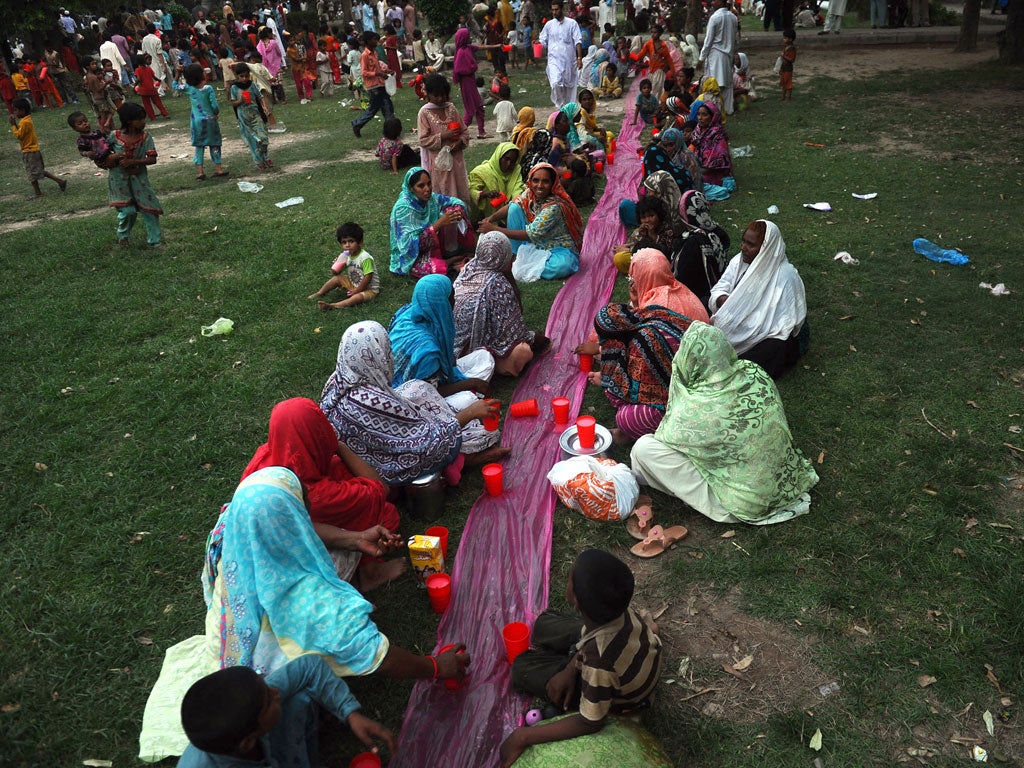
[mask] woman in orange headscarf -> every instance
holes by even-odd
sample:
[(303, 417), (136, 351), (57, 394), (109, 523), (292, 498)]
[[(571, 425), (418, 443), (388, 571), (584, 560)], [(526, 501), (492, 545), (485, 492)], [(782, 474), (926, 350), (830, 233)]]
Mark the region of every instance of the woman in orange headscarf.
[(709, 323), (708, 313), (698, 297), (687, 287), (675, 279), (666, 256), (659, 250), (652, 248), (643, 248), (633, 255), (630, 263), (628, 277), (630, 302), (637, 309), (655, 305), (664, 307), (691, 319)]

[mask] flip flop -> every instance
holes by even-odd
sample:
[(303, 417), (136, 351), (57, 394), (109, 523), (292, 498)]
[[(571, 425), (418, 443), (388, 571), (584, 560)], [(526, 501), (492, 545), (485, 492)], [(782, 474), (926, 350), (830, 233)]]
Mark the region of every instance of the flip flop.
[(227, 171), (221, 171), (223, 172), (215, 173), (214, 172), (213, 177), (218, 178), (225, 178), (229, 176), (231, 174)]
[(651, 528), (647, 538), (632, 547), (629, 552), (639, 557), (648, 558), (660, 555), (686, 536), (688, 531), (684, 526), (674, 526), (668, 529), (664, 529), (660, 526), (656, 525)]
[(646, 502), (639, 502), (626, 518), (625, 526), (629, 534), (635, 539), (642, 541), (646, 538), (649, 528), (653, 520), (652, 502), (649, 498)]

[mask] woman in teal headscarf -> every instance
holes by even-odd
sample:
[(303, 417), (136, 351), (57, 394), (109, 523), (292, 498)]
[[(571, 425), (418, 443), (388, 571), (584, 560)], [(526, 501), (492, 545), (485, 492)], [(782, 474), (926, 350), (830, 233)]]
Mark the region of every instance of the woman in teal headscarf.
[(471, 219), (474, 224), (494, 213), (502, 204), (492, 208), (491, 202), (504, 196), (506, 202), (520, 194), (525, 187), (518, 163), (521, 153), (518, 147), (510, 142), (503, 142), (496, 147), (489, 160), (475, 167), (469, 174), (470, 201)]
[(674, 357), (666, 413), (655, 434), (641, 437), (631, 451), (632, 468), (652, 486), (676, 497), (714, 521), (730, 523), (743, 522), (759, 525), (781, 522), (810, 511), (809, 491), (819, 480), (810, 463), (795, 449), (778, 392), (770, 376), (758, 364), (738, 359), (732, 345), (721, 329), (696, 321), (689, 326)]
[(430, 274), (445, 274), (449, 267), (470, 257), (475, 249), (475, 232), (469, 225), (469, 211), (464, 201), (433, 192), (430, 175), (423, 167), (417, 166), (407, 170), (399, 197), (393, 207), (390, 218), (390, 241), (391, 247), (390, 270), (397, 275), (410, 275), (417, 278)]

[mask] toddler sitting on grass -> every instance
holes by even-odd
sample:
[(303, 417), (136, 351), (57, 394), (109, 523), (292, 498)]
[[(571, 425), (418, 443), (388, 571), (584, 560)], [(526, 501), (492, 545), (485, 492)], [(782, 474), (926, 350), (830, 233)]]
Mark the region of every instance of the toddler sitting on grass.
[(379, 293), (379, 277), (376, 273), (374, 258), (363, 249), (364, 231), (357, 223), (347, 222), (337, 228), (336, 237), (344, 250), (332, 265), (331, 269), (334, 274), (319, 290), (307, 297), (311, 299), (321, 299), (336, 288), (346, 291), (347, 298), (337, 302), (317, 301), (318, 309), (328, 311), (337, 308), (353, 306), (373, 300)]

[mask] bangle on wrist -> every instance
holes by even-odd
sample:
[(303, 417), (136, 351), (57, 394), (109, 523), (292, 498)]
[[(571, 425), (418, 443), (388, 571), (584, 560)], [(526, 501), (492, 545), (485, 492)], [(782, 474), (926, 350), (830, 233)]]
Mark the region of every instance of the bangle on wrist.
[(436, 680), (439, 675), (439, 669), (436, 658), (433, 656), (426, 656), (431, 661), (433, 668), (433, 672), (431, 680)]

